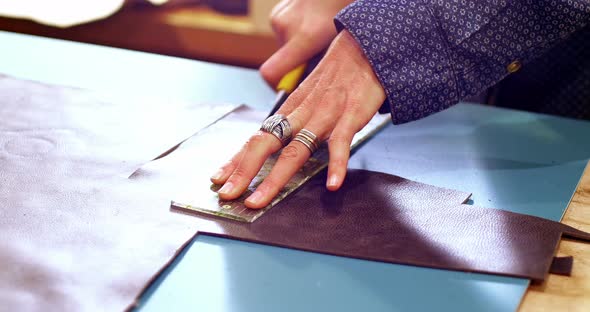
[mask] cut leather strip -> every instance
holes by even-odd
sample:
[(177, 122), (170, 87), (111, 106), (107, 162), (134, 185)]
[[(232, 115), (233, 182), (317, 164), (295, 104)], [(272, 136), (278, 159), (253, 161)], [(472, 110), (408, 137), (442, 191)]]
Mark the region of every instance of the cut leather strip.
[(549, 272), (555, 274), (562, 275), (571, 276), (571, 274), (573, 266), (573, 257), (571, 256), (568, 256), (564, 257), (554, 257), (552, 262), (550, 266)]
[(249, 225), (198, 215), (198, 232), (219, 236), (266, 244), (348, 257), (433, 268), (500, 275), (532, 279), (537, 282), (543, 281), (550, 270), (554, 255), (562, 234), (588, 241), (588, 234), (559, 223), (536, 217), (501, 210), (462, 205), (470, 195), (466, 193), (434, 187), (387, 174), (360, 170), (350, 170), (343, 188), (336, 193), (325, 190), (325, 175), (316, 176), (302, 188), (254, 223)]

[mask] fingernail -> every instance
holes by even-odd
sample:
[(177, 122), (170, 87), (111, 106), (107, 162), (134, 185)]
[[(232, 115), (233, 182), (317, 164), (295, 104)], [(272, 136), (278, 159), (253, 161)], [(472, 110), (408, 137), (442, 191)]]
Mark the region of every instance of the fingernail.
[(211, 180), (218, 180), (222, 178), (223, 174), (223, 170), (219, 169), (221, 170), (218, 170), (212, 177), (211, 175)]
[(327, 186), (337, 186), (338, 184), (338, 176), (336, 174), (332, 174), (329, 179), (327, 183)]
[(262, 198), (263, 195), (262, 192), (258, 191), (255, 191), (254, 193), (247, 198), (247, 202), (248, 201), (253, 204), (258, 204)]
[(223, 186), (218, 192), (218, 193), (225, 194), (229, 194), (233, 189), (234, 185), (230, 182), (226, 182)]

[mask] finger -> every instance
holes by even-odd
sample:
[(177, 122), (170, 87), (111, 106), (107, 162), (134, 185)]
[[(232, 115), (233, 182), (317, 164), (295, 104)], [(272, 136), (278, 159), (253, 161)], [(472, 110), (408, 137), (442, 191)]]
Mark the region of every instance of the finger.
[(346, 175), (348, 162), (350, 155), (350, 146), (353, 138), (358, 129), (354, 117), (343, 116), (338, 123), (332, 132), (328, 140), (329, 156), (328, 172), (326, 184), (327, 189), (331, 191), (336, 191), (341, 187)]
[(294, 68), (304, 63), (316, 54), (323, 48), (324, 44), (322, 40), (316, 40), (305, 32), (299, 31), (268, 59), (260, 68), (260, 72), (263, 77), (270, 85), (275, 86), (277, 85), (281, 78)]
[[(267, 206), (272, 200), (288, 182), (291, 178), (303, 165), (311, 155), (311, 151), (302, 143), (298, 141), (293, 141), (285, 147), (274, 166), (269, 174), (252, 195), (246, 199), (245, 203), (247, 207), (254, 208), (262, 208)], [(303, 128), (302, 126), (314, 114), (315, 118), (312, 118), (307, 124), (305, 128), (316, 135), (318, 144), (334, 126), (335, 122), (338, 118), (338, 109), (334, 110), (334, 105), (330, 105), (317, 109), (304, 109), (305, 106), (313, 105), (309, 102), (305, 105), (300, 105), (289, 115), (289, 119), (297, 122), (292, 123), (293, 132), (297, 133)], [(335, 118), (330, 118), (326, 120), (325, 116), (332, 116)], [(313, 94), (307, 98), (314, 98)], [(330, 103), (337, 103), (333, 99)]]
[(217, 171), (210, 179), (214, 184), (224, 184), (230, 175), (235, 169), (238, 165), (244, 154), (248, 143), (247, 143), (242, 146), (239, 152), (234, 155), (231, 159), (220, 168)]
[(273, 135), (259, 130), (255, 135), (253, 135), (247, 143), (245, 150), (238, 164), (232, 171), (222, 187), (218, 192), (220, 198), (224, 200), (229, 200), (237, 198), (245, 191), (252, 180), (261, 168), (267, 158), (273, 153), (279, 150), (283, 144)]
[(273, 30), (278, 40), (281, 45), (285, 44), (288, 40), (289, 36), (289, 28), (290, 16), (289, 12), (293, 11), (293, 0), (284, 0), (279, 3), (275, 6), (271, 12), (270, 17), (270, 23)]
[(304, 145), (297, 141), (291, 141), (281, 152), (276, 163), (268, 175), (258, 187), (253, 194), (248, 197), (245, 201), (246, 207), (257, 209), (266, 207), (279, 192), (288, 182), (295, 173), (300, 169), (310, 156), (311, 154), (310, 150)]
[[(332, 130), (336, 124), (343, 110), (342, 107), (346, 102), (346, 96), (344, 91), (337, 88), (333, 88), (326, 90), (320, 87), (314, 92), (308, 96), (302, 104), (295, 108), (289, 116), (289, 120), (297, 120), (300, 122), (292, 124), (294, 133), (299, 132), (303, 127), (299, 125), (306, 124), (305, 128), (316, 135), (318, 144), (323, 141)], [(246, 206), (253, 208), (262, 208), (269, 204), (282, 188), (289, 180), (303, 165), (311, 155), (311, 151), (302, 143), (297, 141), (293, 141), (284, 150), (271, 172), (264, 181), (257, 189), (246, 201)], [(321, 82), (314, 86), (321, 86)], [(324, 75), (328, 78), (332, 75)]]
[[(234, 199), (241, 195), (247, 188), (252, 179), (254, 178), (268, 157), (279, 150), (283, 145), (277, 138), (270, 134), (260, 131), (250, 139), (241, 155), (236, 156), (227, 166), (222, 169), (221, 176), (217, 181), (225, 184), (219, 191), (220, 198), (225, 199)], [(294, 134), (298, 131), (305, 120), (300, 120), (306, 116), (299, 114), (291, 114), (286, 117)]]

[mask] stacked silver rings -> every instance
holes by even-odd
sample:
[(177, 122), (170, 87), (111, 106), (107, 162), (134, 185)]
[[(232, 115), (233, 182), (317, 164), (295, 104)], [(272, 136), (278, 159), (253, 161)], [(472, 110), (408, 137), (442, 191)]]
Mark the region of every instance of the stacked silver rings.
[(315, 134), (310, 131), (306, 129), (301, 129), (301, 131), (297, 133), (293, 140), (301, 143), (308, 148), (312, 155), (318, 148), (319, 146), (319, 143)]
[(286, 117), (280, 114), (276, 114), (267, 118), (262, 124), (260, 129), (265, 132), (269, 133), (273, 135), (280, 140), (283, 146), (289, 143), (292, 137), (292, 130), (290, 125)]

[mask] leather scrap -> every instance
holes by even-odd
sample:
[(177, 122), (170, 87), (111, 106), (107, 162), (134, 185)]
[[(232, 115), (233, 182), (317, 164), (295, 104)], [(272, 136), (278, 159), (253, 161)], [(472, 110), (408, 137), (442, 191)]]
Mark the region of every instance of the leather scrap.
[(20, 80), (0, 75), (0, 232), (0, 311), (76, 311), (87, 310), (118, 311), (125, 309), (158, 271), (195, 232), (193, 220), (167, 212), (168, 198), (146, 190), (126, 179), (129, 173), (234, 108), (228, 105), (204, 106), (167, 100), (135, 99), (99, 95), (87, 91)]

